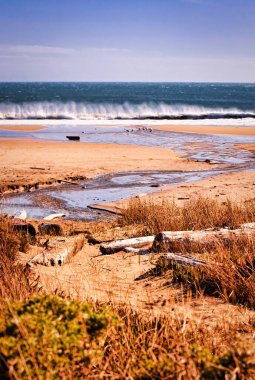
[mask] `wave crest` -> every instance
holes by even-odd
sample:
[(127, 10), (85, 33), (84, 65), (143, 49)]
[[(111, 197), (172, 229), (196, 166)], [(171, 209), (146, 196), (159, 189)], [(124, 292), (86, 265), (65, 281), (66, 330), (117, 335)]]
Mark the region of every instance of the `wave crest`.
[(137, 119), (142, 120), (150, 119), (161, 120), (165, 119), (170, 120), (180, 120), (223, 119), (255, 118), (255, 112), (243, 111), (236, 108), (211, 108), (193, 105), (170, 105), (163, 103), (147, 103), (133, 104), (126, 102), (122, 104), (98, 103), (89, 103), (69, 102), (65, 103), (57, 102), (31, 102), (22, 104), (10, 103), (0, 103), (0, 119), (18, 120), (25, 119), (59, 119), (82, 120), (98, 120), (129, 119), (133, 120)]

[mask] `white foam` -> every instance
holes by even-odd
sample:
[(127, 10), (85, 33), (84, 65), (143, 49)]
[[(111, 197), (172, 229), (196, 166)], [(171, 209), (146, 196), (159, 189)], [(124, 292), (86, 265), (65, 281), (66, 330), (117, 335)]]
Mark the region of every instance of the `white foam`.
[[(104, 121), (118, 118), (125, 119), (133, 119), (140, 118), (144, 119), (153, 117), (158, 118), (167, 116), (176, 117), (191, 115), (198, 117), (202, 115), (210, 115), (214, 114), (218, 117), (228, 114), (235, 115), (245, 115), (253, 114), (253, 111), (243, 111), (237, 108), (212, 108), (193, 105), (170, 105), (163, 103), (149, 103), (133, 104), (126, 102), (122, 104), (92, 103), (83, 103), (69, 102), (65, 103), (59, 102), (32, 102), (28, 103), (17, 104), (13, 103), (0, 103), (0, 119), (13, 119), (18, 120), (27, 119), (61, 119), (97, 121), (104, 120)], [(167, 122), (182, 122), (187, 123), (187, 120), (167, 120)], [(195, 120), (196, 124), (201, 121)]]

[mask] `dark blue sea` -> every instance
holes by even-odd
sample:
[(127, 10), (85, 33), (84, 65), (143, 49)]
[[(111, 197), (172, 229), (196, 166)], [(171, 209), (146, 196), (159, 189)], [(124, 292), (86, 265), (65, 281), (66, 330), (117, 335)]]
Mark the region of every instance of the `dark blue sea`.
[(178, 83), (65, 83), (0, 83), (0, 119), (6, 120), (39, 119), (96, 120), (199, 120), (223, 121), (237, 119), (251, 121), (255, 119), (255, 84)]

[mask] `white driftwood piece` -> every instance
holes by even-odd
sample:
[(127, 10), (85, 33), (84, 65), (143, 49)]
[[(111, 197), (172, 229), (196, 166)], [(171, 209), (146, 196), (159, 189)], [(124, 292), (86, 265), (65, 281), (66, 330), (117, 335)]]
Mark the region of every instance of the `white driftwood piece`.
[(22, 211), (16, 218), (23, 220), (26, 220), (27, 218), (27, 214), (26, 210), (22, 210)]
[(170, 263), (173, 261), (177, 263), (182, 266), (186, 267), (189, 266), (193, 267), (200, 266), (206, 266), (206, 262), (204, 260), (200, 260), (194, 257), (180, 254), (174, 253), (166, 253), (168, 254), (164, 254), (160, 255), (158, 262), (166, 260)]
[(51, 220), (59, 218), (62, 218), (66, 216), (66, 214), (62, 213), (54, 213), (56, 214), (51, 214), (43, 218), (45, 220), (51, 221)]
[(210, 229), (194, 231), (167, 231), (158, 233), (155, 238), (152, 236), (148, 236), (136, 238), (121, 240), (106, 244), (102, 244), (100, 247), (100, 251), (104, 254), (112, 254), (116, 252), (122, 251), (126, 252), (142, 254), (148, 253), (148, 251), (136, 249), (142, 247), (143, 247), (151, 243), (153, 243), (151, 251), (159, 251), (162, 247), (166, 248), (173, 241), (179, 241), (188, 244), (191, 242), (198, 242), (203, 244), (208, 244), (217, 240), (218, 239), (227, 239), (232, 237), (236, 237), (244, 235), (244, 234), (249, 235), (255, 232), (255, 223), (247, 223), (240, 225), (240, 229), (232, 230), (224, 229), (216, 230)]
[[(45, 249), (30, 260), (28, 264), (29, 266), (33, 266), (34, 264), (38, 264), (46, 266), (61, 266), (68, 262), (72, 256), (73, 256), (81, 250), (84, 244), (84, 237), (74, 237), (76, 238), (56, 239), (53, 243), (53, 249), (50, 251)], [(48, 244), (52, 247), (52, 241)]]
[(219, 239), (227, 240), (227, 239), (240, 237), (244, 235), (250, 235), (255, 232), (255, 228), (250, 226), (248, 228), (242, 227), (242, 228), (234, 230), (221, 229), (217, 231), (210, 230), (192, 231), (167, 231), (161, 232), (157, 234), (154, 240), (152, 247), (152, 251), (158, 251), (162, 248), (171, 250), (171, 242), (180, 242), (186, 244), (193, 242), (197, 242), (201, 244), (210, 244), (217, 241)]
[(124, 250), (128, 247), (139, 248), (147, 245), (153, 243), (154, 239), (154, 236), (148, 236), (144, 237), (134, 238), (130, 239), (120, 240), (107, 244), (104, 244), (100, 245), (100, 249), (101, 253), (106, 255), (108, 254), (112, 254), (116, 252)]
[(255, 223), (243, 223), (245, 224), (241, 224), (240, 227), (242, 229), (255, 229)]

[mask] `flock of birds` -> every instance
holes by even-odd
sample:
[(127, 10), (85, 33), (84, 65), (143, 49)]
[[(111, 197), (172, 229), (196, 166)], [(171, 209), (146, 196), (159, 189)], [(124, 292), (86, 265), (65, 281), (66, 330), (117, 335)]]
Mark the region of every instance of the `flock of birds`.
[(153, 130), (152, 128), (144, 127), (137, 127), (139, 128), (125, 129), (126, 134), (127, 133), (134, 132), (138, 130), (139, 131), (147, 131), (152, 132)]

